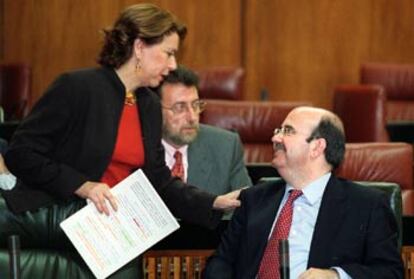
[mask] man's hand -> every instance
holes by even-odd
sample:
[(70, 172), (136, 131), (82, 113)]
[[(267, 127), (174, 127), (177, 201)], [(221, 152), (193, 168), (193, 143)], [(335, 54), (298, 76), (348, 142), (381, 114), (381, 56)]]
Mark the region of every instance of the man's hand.
[(338, 274), (335, 270), (331, 269), (323, 269), (311, 268), (307, 270), (298, 277), (298, 279), (339, 279), (339, 275)]
[(218, 196), (214, 201), (213, 206), (214, 209), (221, 210), (231, 210), (235, 208), (240, 206), (241, 203), (238, 199), (241, 189), (240, 189), (227, 193), (228, 194)]
[(109, 210), (106, 201), (108, 201), (114, 210), (117, 211), (117, 204), (115, 198), (109, 190), (111, 188), (107, 184), (103, 183), (87, 181), (78, 188), (75, 192), (75, 194), (83, 198), (91, 200), (95, 205), (97, 209), (100, 213), (104, 213), (109, 216)]

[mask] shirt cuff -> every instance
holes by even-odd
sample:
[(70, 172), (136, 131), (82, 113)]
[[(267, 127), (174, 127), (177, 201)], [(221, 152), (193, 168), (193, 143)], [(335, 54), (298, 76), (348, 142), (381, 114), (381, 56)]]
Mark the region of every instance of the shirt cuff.
[(338, 274), (340, 279), (352, 279), (352, 277), (347, 274), (342, 268), (338, 267), (331, 267), (331, 269), (336, 271)]

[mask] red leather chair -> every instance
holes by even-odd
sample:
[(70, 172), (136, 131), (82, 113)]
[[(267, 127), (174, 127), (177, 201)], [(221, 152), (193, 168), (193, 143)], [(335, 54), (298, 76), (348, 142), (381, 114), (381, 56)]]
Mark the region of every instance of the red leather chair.
[(25, 64), (0, 64), (0, 97), (1, 105), (4, 111), (5, 121), (15, 120), (19, 120), (28, 114), (28, 104), (30, 96), (31, 80), (31, 68)]
[(201, 122), (207, 124), (238, 132), (244, 147), (245, 163), (270, 163), (273, 155), (271, 139), (274, 129), (279, 127), (289, 112), (296, 107), (310, 104), (306, 102), (271, 102), (249, 101), (208, 100), (206, 109), (201, 116)]
[(385, 96), (384, 87), (377, 85), (340, 85), (335, 88), (333, 110), (341, 119), (343, 121), (346, 133), (346, 142), (385, 142), (389, 141), (388, 134), (386, 130), (386, 123), (385, 114), (386, 110), (385, 103)]
[(365, 63), (361, 65), (360, 74), (360, 85), (340, 85), (335, 88), (334, 97), (334, 111), (345, 121), (345, 128), (349, 135), (348, 141), (355, 142), (377, 141), (380, 142), (387, 141), (388, 137), (385, 128), (386, 124), (394, 122), (414, 122), (414, 64)]
[(207, 99), (216, 99), (239, 100), (243, 99), (243, 93), (244, 71), (241, 67), (211, 67), (210, 68), (200, 69), (196, 71), (199, 76), (200, 80), (199, 85), (199, 92), (200, 98)]
[(361, 66), (360, 73), (360, 80), (361, 84), (378, 84), (384, 87), (386, 94), (386, 116), (387, 122), (398, 121), (414, 121), (414, 64), (402, 64), (380, 63), (366, 63)]
[(403, 215), (409, 215), (414, 216), (414, 199), (413, 176), (413, 149), (412, 145), (405, 143), (348, 143), (346, 147), (345, 159), (336, 172), (338, 176), (352, 180), (361, 181), (370, 181), (393, 182), (400, 185), (402, 194)]

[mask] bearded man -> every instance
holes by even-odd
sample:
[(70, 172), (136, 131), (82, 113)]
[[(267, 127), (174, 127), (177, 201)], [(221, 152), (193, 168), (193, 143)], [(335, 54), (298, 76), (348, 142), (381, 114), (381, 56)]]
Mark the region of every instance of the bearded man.
[(199, 119), (200, 114), (204, 109), (206, 103), (198, 98), (198, 78), (196, 74), (183, 66), (179, 66), (176, 70), (169, 73), (158, 90), (161, 99), (163, 120), (163, 137), (162, 142), (165, 149), (165, 158), (167, 166), (171, 169), (172, 173), (191, 185), (197, 185), (204, 190), (216, 194), (223, 194), (252, 184), (243, 161), (243, 148), (238, 134), (212, 126), (200, 124)]

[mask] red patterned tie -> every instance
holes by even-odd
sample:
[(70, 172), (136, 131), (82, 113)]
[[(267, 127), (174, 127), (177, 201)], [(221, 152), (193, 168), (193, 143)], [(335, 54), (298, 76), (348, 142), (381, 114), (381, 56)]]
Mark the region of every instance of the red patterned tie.
[(302, 191), (298, 190), (291, 190), (288, 199), (285, 204), (281, 211), (277, 220), (271, 236), (267, 244), (260, 266), (257, 278), (260, 279), (271, 279), (280, 278), (279, 269), (279, 252), (278, 241), (281, 239), (287, 239), (289, 235), (290, 228), (291, 228), (293, 212), (293, 203), (295, 199), (302, 195)]
[(174, 154), (175, 162), (171, 170), (171, 174), (172, 176), (180, 178), (183, 182), (184, 180), (184, 167), (182, 161), (182, 156), (181, 152), (177, 150)]

